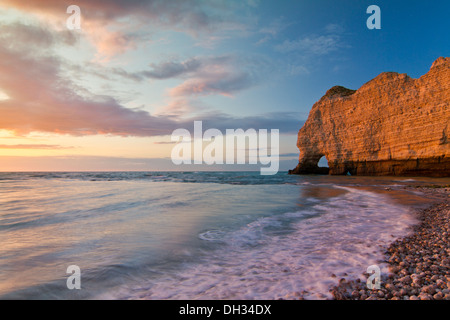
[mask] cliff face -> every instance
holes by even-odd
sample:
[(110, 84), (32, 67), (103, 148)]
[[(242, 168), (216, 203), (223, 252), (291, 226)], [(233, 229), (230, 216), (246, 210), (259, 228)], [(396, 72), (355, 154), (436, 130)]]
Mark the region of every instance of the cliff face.
[(328, 173), (328, 169), (318, 167), (317, 163), (322, 156), (327, 157), (330, 174), (375, 175), (442, 176), (450, 176), (450, 142), (448, 138), (450, 118), (450, 58), (441, 57), (434, 62), (429, 72), (418, 79), (413, 79), (405, 74), (384, 72), (355, 91), (340, 87), (333, 87), (314, 105), (305, 124), (299, 131), (297, 145), (300, 151), (299, 165), (289, 173), (297, 174)]

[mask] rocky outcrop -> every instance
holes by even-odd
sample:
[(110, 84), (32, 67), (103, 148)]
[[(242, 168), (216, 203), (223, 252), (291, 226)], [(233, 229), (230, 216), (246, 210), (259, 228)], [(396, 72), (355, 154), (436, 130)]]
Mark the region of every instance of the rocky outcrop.
[[(305, 124), (298, 133), (297, 145), (300, 151), (299, 165), (289, 173), (298, 174), (320, 174), (387, 175), (422, 176), (450, 176), (450, 142), (448, 137), (450, 118), (450, 58), (439, 57), (433, 64), (429, 72), (418, 79), (414, 79), (405, 74), (384, 72), (355, 91), (338, 86), (331, 88), (313, 107)], [(327, 157), (329, 168), (319, 168), (317, 164), (322, 156)]]

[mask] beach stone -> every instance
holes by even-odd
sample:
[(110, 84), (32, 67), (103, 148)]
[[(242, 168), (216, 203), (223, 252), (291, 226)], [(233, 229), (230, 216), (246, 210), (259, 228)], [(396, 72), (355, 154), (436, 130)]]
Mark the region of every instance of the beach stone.
[(388, 290), (390, 290), (390, 291), (394, 289), (396, 287), (392, 284), (390, 283), (386, 283), (388, 284), (385, 284), (385, 288)]
[(420, 300), (430, 300), (430, 296), (428, 294), (424, 294), (422, 292), (419, 296)]
[(407, 275), (399, 279), (400, 282), (405, 283), (410, 283), (411, 281), (411, 279), (409, 275)]
[(433, 285), (429, 285), (427, 286), (426, 286), (422, 288), (422, 292), (429, 294), (434, 294), (435, 292), (435, 286)]
[(438, 300), (442, 300), (443, 298), (443, 294), (440, 292), (436, 293), (434, 296), (433, 294), (433, 299)]

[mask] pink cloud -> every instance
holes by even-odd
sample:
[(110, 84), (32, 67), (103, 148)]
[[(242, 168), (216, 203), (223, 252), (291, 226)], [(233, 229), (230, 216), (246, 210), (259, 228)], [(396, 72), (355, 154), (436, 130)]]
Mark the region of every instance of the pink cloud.
[(72, 147), (67, 147), (58, 145), (38, 144), (24, 144), (8, 145), (0, 144), (0, 149), (41, 149), (52, 150), (65, 149), (74, 148)]
[[(152, 34), (154, 30), (160, 29), (173, 30), (189, 34), (195, 37), (199, 34), (209, 34), (215, 31), (234, 30), (244, 27), (237, 22), (233, 13), (234, 6), (232, 2), (217, 6), (213, 3), (191, 0), (138, 0), (134, 1), (126, 0), (79, 0), (75, 1), (69, 0), (46, 0), (34, 1), (12, 0), (1, 0), (0, 7), (12, 8), (35, 15), (44, 21), (51, 22), (60, 29), (65, 27), (65, 21), (70, 16), (66, 12), (67, 7), (74, 4), (80, 7), (81, 11), (82, 32), (96, 48), (99, 60), (107, 60), (116, 55), (137, 47), (141, 40), (148, 40), (148, 34)], [(144, 25), (146, 30), (139, 35), (138, 29), (141, 32)]]
[(25, 134), (35, 131), (51, 132), (76, 135), (97, 134), (106, 133), (125, 136), (129, 135), (146, 136), (170, 134), (172, 128), (176, 127), (176, 122), (165, 117), (155, 117), (144, 111), (138, 111), (127, 109), (111, 97), (97, 96), (85, 90), (86, 95), (82, 96), (74, 90), (78, 88), (69, 80), (62, 76), (61, 69), (63, 62), (54, 56), (33, 55), (0, 45), (0, 89), (8, 95), (9, 99), (0, 101), (0, 128), (13, 131), (18, 134)]
[[(183, 79), (183, 83), (172, 89), (173, 100), (157, 115), (152, 115), (146, 111), (126, 108), (111, 96), (100, 96), (84, 88), (78, 86), (65, 76), (64, 70), (72, 68), (64, 60), (53, 55), (53, 48), (68, 39), (66, 34), (59, 31), (43, 29), (32, 25), (16, 24), (4, 28), (0, 25), (0, 91), (4, 92), (8, 99), (0, 101), (0, 129), (10, 130), (21, 135), (26, 135), (32, 132), (46, 132), (75, 135), (109, 134), (123, 136), (147, 136), (170, 135), (174, 129), (192, 126), (193, 120), (204, 120), (210, 127), (221, 128), (256, 128), (263, 127), (286, 128), (298, 130), (298, 123), (292, 116), (268, 117), (258, 116), (239, 119), (228, 115), (211, 113), (194, 114), (204, 106), (197, 104), (190, 96), (214, 94), (231, 95), (258, 83), (261, 71), (267, 64), (263, 60), (246, 57), (245, 59), (232, 56), (211, 57), (190, 59), (182, 63), (165, 63), (152, 66), (153, 70), (130, 73), (119, 69), (111, 71), (115, 75), (140, 81), (145, 78), (160, 79), (172, 78)], [(25, 44), (16, 39), (30, 39)], [(99, 66), (98, 72), (109, 71)]]
[(249, 74), (242, 72), (218, 72), (216, 73), (208, 74), (192, 79), (187, 80), (180, 85), (173, 88), (169, 91), (169, 95), (176, 97), (180, 96), (203, 95), (219, 94), (226, 96), (231, 96), (236, 92), (246, 89), (253, 85), (254, 81)]
[(270, 68), (269, 64), (258, 57), (250, 57), (244, 58), (233, 55), (198, 58), (195, 60), (199, 61), (199, 66), (194, 70), (189, 73), (189, 78), (185, 80), (179, 85), (169, 90), (169, 95), (173, 97), (212, 95), (217, 94), (227, 96), (232, 96), (236, 93), (254, 86), (261, 82), (263, 76)]

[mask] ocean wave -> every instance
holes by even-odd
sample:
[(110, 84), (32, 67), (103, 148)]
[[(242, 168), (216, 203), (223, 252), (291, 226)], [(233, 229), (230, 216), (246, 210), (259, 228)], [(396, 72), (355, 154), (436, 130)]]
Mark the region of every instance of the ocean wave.
[(217, 249), (210, 252), (198, 262), (184, 265), (179, 272), (165, 275), (150, 281), (142, 279), (142, 283), (131, 291), (123, 290), (114, 294), (115, 298), (132, 299), (138, 297), (146, 299), (274, 299), (291, 297), (294, 292), (310, 292), (310, 298), (330, 298), (329, 288), (337, 283), (338, 279), (331, 275), (341, 276), (345, 274), (359, 278), (369, 265), (378, 264), (386, 273), (380, 246), (387, 245), (395, 238), (405, 235), (411, 226), (417, 222), (408, 208), (392, 203), (386, 196), (370, 192), (344, 187), (347, 192), (342, 195), (312, 206), (307, 209), (259, 218), (236, 230), (212, 229), (200, 233), (198, 237), (203, 241), (222, 244)]

